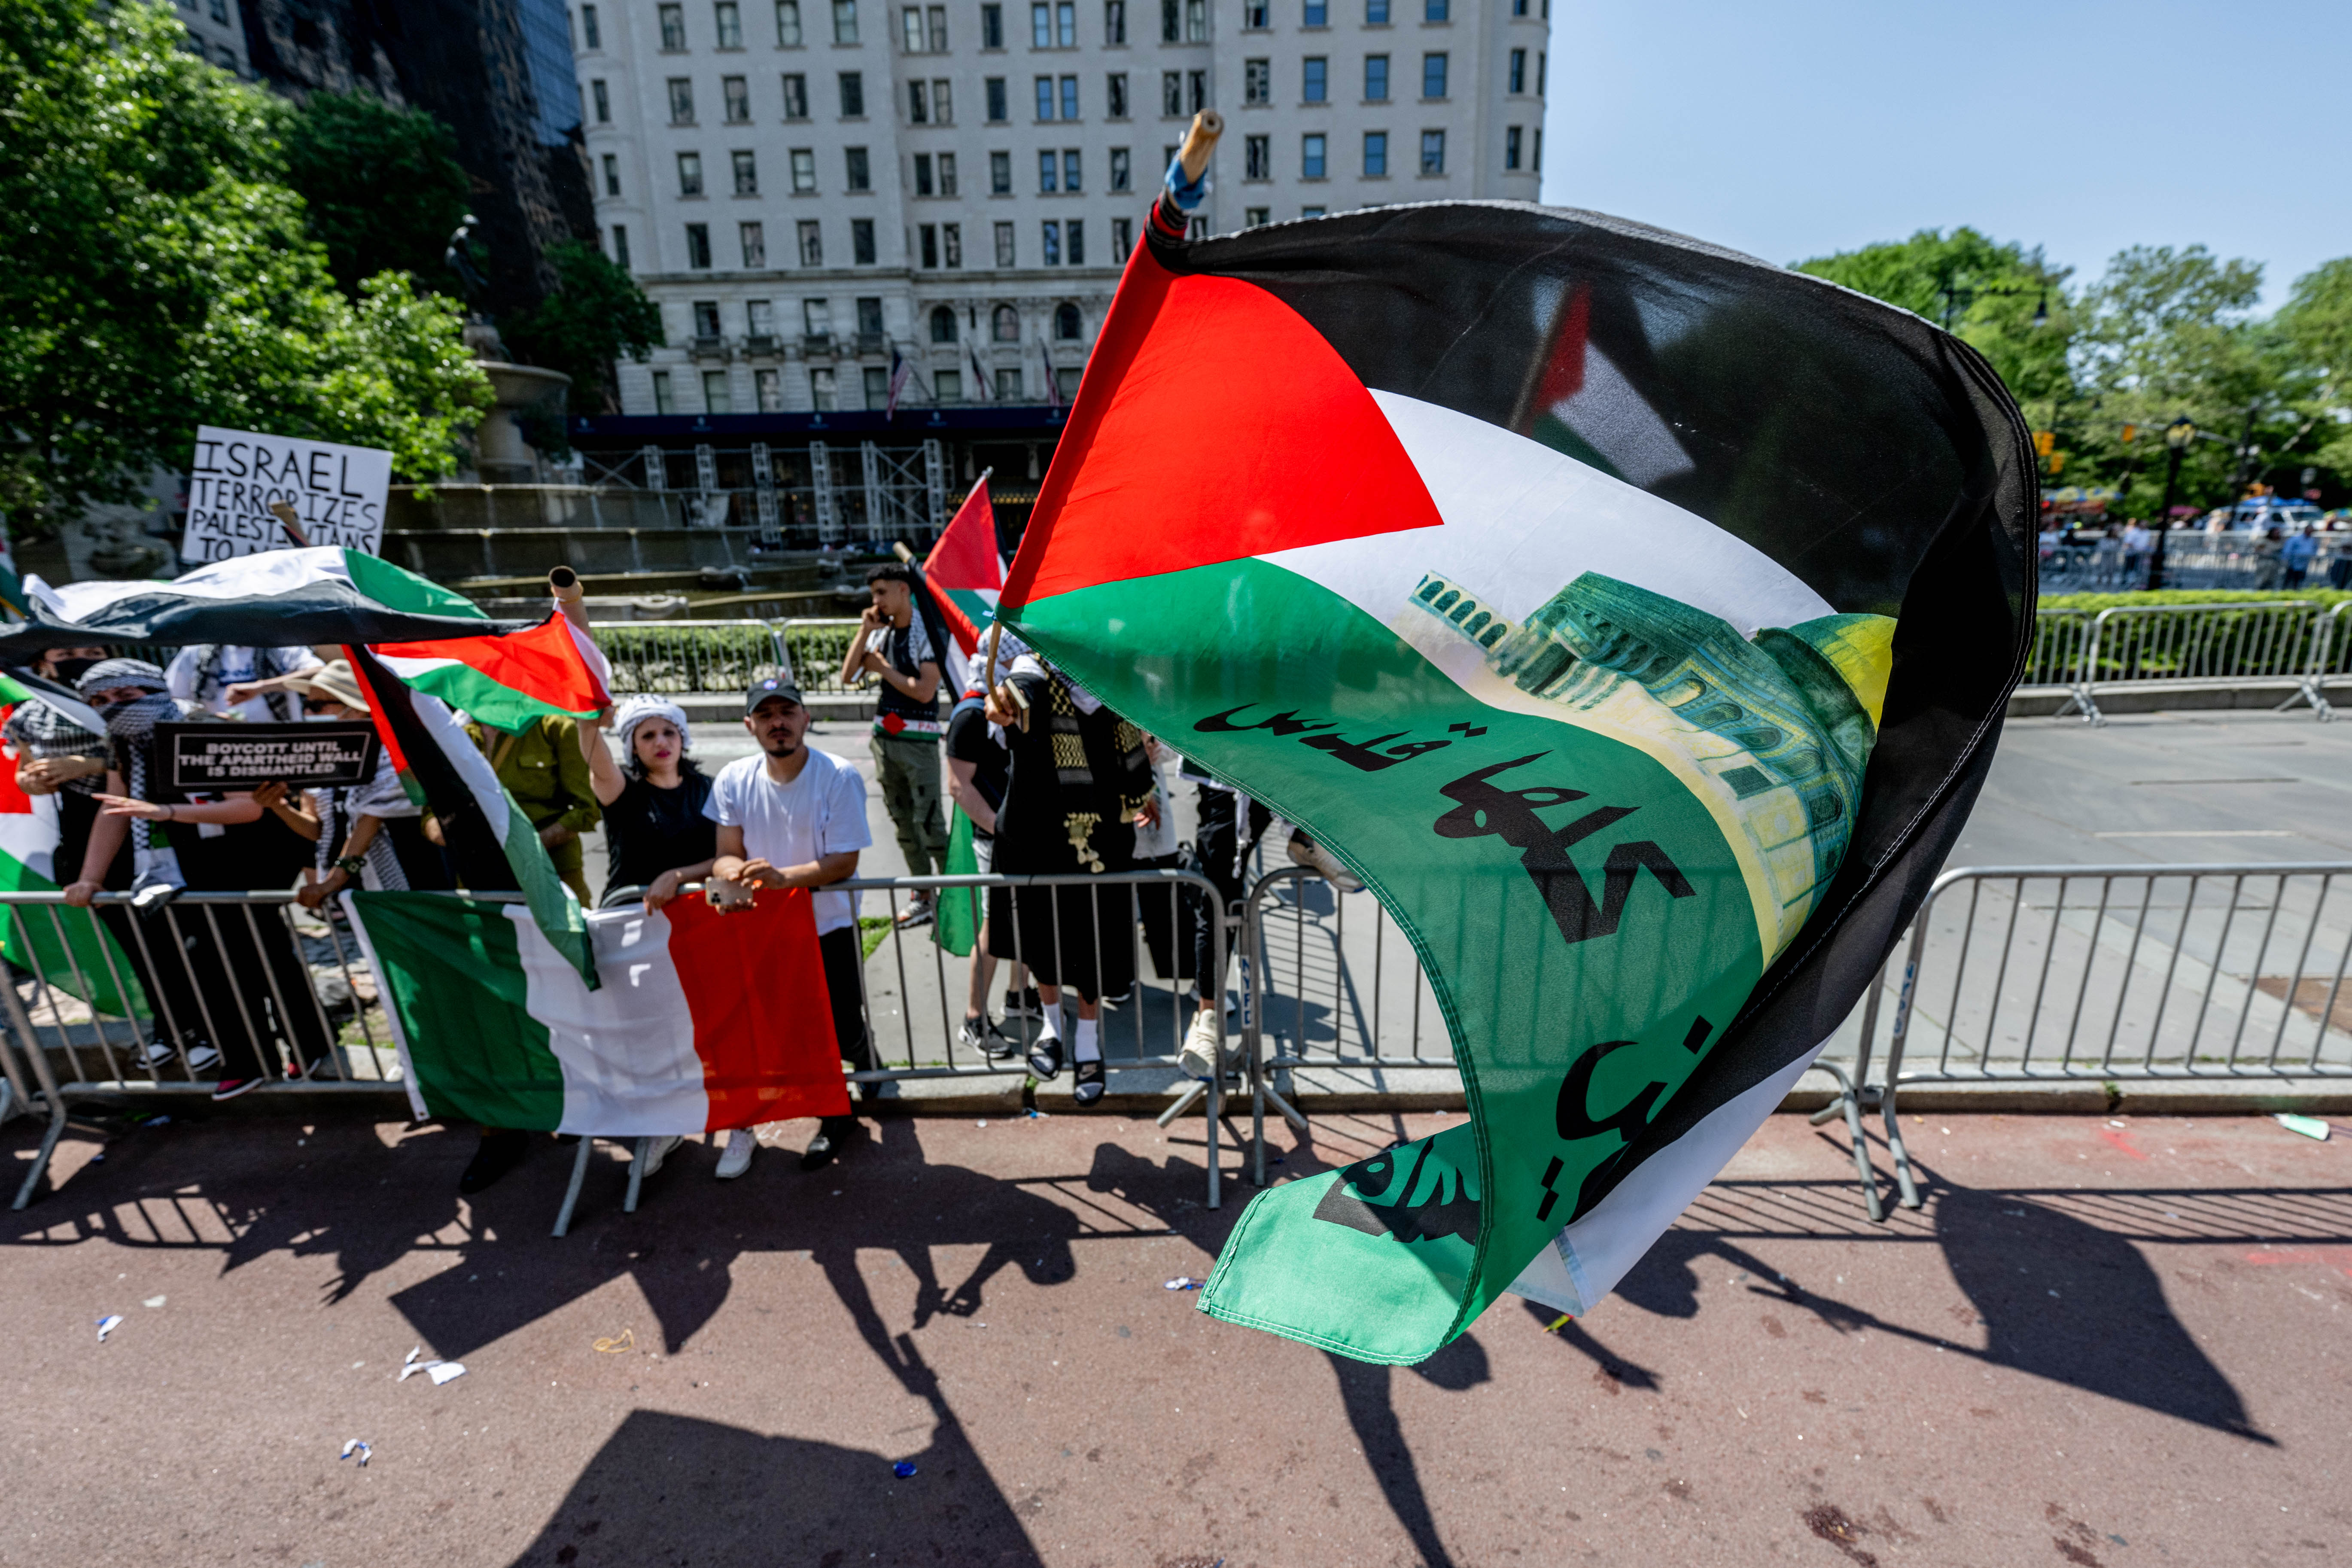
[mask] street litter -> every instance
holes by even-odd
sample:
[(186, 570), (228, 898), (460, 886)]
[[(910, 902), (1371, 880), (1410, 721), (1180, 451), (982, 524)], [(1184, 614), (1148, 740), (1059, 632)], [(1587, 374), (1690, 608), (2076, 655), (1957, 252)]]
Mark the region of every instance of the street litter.
[(103, 1343), (111, 1331), (120, 1325), (125, 1320), (119, 1314), (110, 1314), (96, 1321), (98, 1342)]
[(2330, 1131), (2330, 1123), (2322, 1119), (2282, 1112), (2273, 1114), (2273, 1120), (2285, 1129), (2317, 1141), (2327, 1141)]
[(913, 1477), (918, 1473), (918, 1467), (912, 1461), (900, 1460), (894, 1463), (892, 1468), (895, 1476), (899, 1479), (906, 1479)]
[(372, 1446), (361, 1439), (353, 1438), (345, 1443), (339, 1457), (344, 1460), (357, 1457), (358, 1468), (365, 1468), (372, 1455)]
[(1205, 1284), (1205, 1280), (1192, 1278), (1189, 1276), (1180, 1276), (1166, 1282), (1164, 1289), (1171, 1290), (1196, 1290)]
[(166, 1304), (167, 1297), (163, 1295), (159, 1295), (152, 1298), (146, 1299), (142, 1301), (142, 1306), (151, 1309), (160, 1309)]
[(625, 1328), (620, 1336), (596, 1339), (593, 1343), (593, 1349), (599, 1353), (619, 1353), (634, 1348), (634, 1330)]
[(396, 1382), (404, 1383), (412, 1373), (422, 1373), (428, 1374), (434, 1384), (438, 1386), (465, 1374), (467, 1369), (461, 1363), (434, 1359), (420, 1360), (422, 1345), (413, 1348), (405, 1359)]
[(1543, 1331), (1547, 1333), (1554, 1332), (1573, 1321), (1572, 1314), (1563, 1312), (1556, 1319), (1546, 1326)]

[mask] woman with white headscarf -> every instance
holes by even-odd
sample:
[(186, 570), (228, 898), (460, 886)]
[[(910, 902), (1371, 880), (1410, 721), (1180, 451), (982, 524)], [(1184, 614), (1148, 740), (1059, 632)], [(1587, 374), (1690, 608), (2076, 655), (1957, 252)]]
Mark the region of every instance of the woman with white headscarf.
[(703, 813), (713, 785), (688, 752), (690, 742), (687, 716), (676, 703), (641, 695), (630, 699), (606, 718), (619, 738), (624, 758), (616, 766), (596, 726), (580, 725), (581, 745), (591, 769), (592, 784), (603, 811), (608, 847), (608, 877), (601, 902), (609, 906), (624, 889), (640, 889), (648, 914), (675, 898), (680, 885), (704, 877), (717, 853), (715, 823)]

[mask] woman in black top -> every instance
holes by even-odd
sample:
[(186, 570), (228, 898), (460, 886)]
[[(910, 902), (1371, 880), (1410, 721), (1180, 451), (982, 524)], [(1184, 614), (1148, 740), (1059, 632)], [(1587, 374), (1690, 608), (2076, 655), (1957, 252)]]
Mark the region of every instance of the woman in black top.
[(608, 851), (608, 877), (601, 904), (609, 908), (622, 890), (642, 887), (645, 910), (649, 914), (676, 897), (681, 884), (703, 878), (716, 856), (716, 824), (703, 813), (713, 785), (688, 754), (688, 727), (682, 709), (657, 699), (638, 696), (624, 703), (610, 718), (623, 747), (624, 761), (616, 766), (596, 726), (580, 725), (581, 744), (591, 768), (593, 786), (603, 810)]

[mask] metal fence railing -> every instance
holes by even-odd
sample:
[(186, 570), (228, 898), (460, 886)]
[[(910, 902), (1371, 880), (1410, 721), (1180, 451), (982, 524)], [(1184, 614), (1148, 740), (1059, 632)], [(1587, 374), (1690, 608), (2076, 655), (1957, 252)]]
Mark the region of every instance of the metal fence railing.
[(1853, 1060), (1837, 1064), (1842, 1100), (1814, 1116), (1818, 1123), (1843, 1113), (1854, 1122), (1856, 1166), (1874, 1220), (1883, 1215), (1858, 1118), (1863, 1102), (1874, 1099), (1883, 1113), (1903, 1205), (1919, 1207), (1917, 1188), (1895, 1110), (1900, 1089), (1916, 1083), (2074, 1082), (2352, 1078), (2352, 987), (2345, 984), (2352, 949), (2352, 863), (1969, 868), (1943, 872), (1864, 1002)]
[(2279, 705), (2282, 710), (2310, 700), (2322, 721), (2333, 716), (2319, 689), (2326, 655), (2333, 648), (2341, 616), (2309, 600), (2282, 600), (2180, 605), (2130, 605), (2105, 609), (2092, 617), (2066, 707), (2095, 725), (2105, 722), (2095, 700), (2099, 689), (2159, 681), (2175, 686), (2225, 686), (2252, 679), (2293, 679), (2298, 690)]
[(614, 695), (740, 692), (759, 679), (788, 675), (793, 668), (784, 638), (776, 626), (757, 619), (598, 623), (594, 638), (611, 666)]
[(777, 634), (804, 694), (847, 695), (852, 689), (839, 680), (840, 668), (859, 623), (856, 618), (791, 618), (777, 624)]
[[(2183, 531), (2168, 537), (2162, 577), (2165, 588), (2195, 591), (2235, 590), (2273, 591), (2329, 585), (2352, 550), (2352, 543), (2335, 536), (2320, 537), (2315, 556), (2297, 579), (2276, 546), (2246, 533), (2218, 535)], [(2147, 586), (2148, 562), (2147, 555), (2126, 555), (2117, 541), (2107, 544), (2059, 544), (2042, 551), (2038, 574), (2043, 593), (2136, 590)]]
[(2078, 686), (2088, 647), (2092, 625), (2092, 614), (2083, 610), (2042, 608), (2037, 611), (2034, 637), (2020, 684)]

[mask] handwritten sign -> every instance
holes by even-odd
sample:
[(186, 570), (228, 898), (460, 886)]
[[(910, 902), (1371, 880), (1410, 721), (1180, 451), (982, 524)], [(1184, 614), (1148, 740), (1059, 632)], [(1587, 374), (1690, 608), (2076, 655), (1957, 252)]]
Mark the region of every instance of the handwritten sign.
[(275, 501), (292, 506), (306, 543), (379, 553), (392, 456), (388, 451), (200, 426), (189, 482), (189, 506), (181, 552), (190, 563), (205, 563), (297, 544), (268, 508)]
[(161, 724), (155, 728), (168, 787), (182, 794), (245, 790), (273, 781), (301, 788), (362, 784), (374, 778), (379, 742), (371, 723), (336, 722)]

